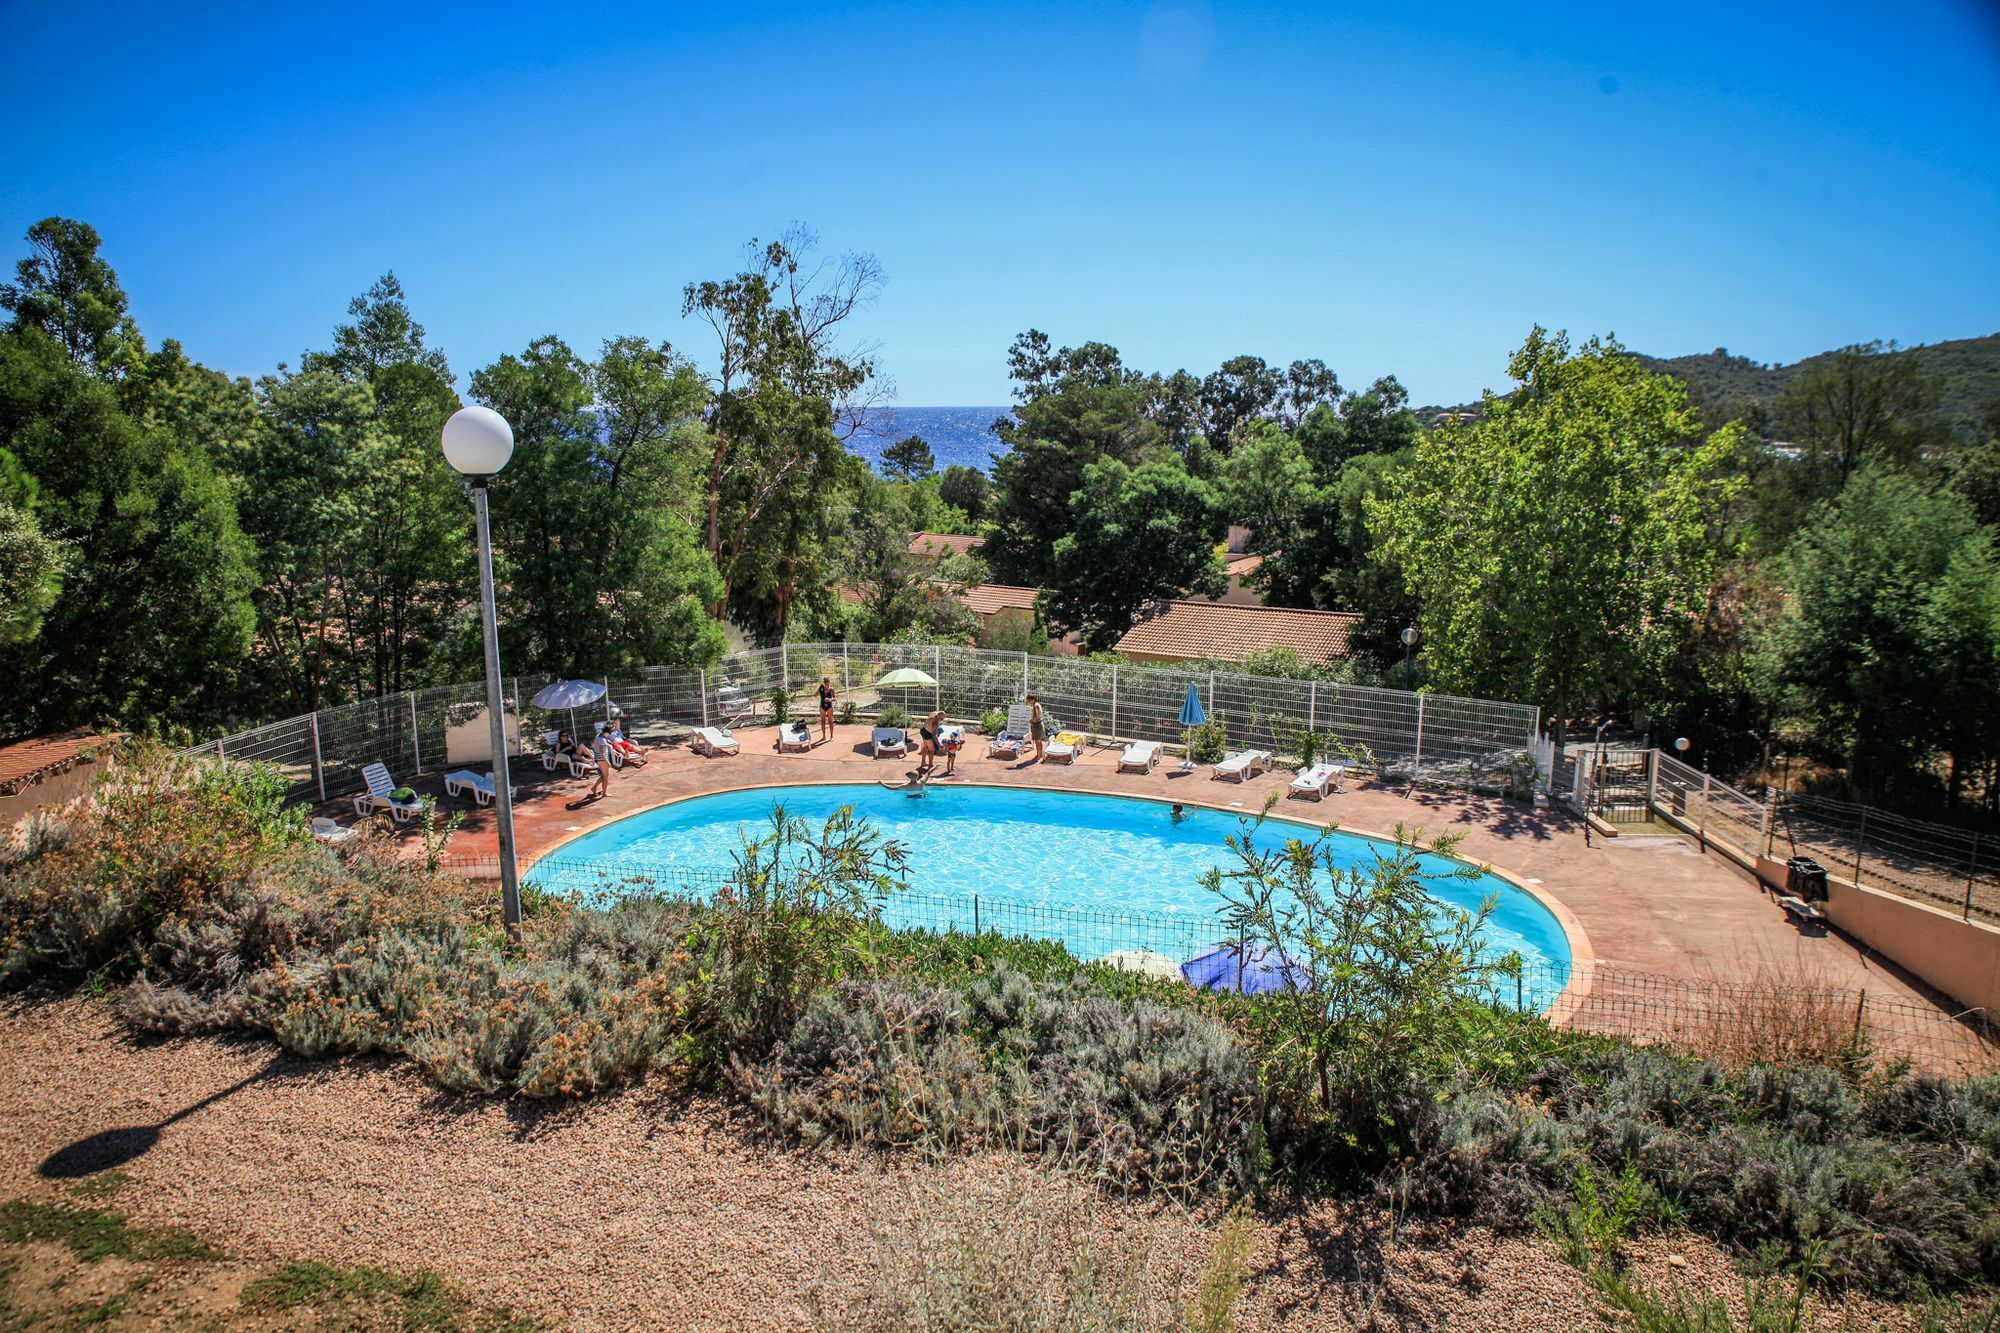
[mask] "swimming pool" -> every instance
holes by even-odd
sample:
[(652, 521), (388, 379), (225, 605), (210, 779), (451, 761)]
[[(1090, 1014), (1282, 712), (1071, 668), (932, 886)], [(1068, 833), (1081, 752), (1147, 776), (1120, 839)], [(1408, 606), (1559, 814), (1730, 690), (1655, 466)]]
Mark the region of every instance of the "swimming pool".
[[(909, 892), (890, 896), (883, 913), (891, 925), (993, 929), (1059, 940), (1084, 959), (1121, 949), (1146, 948), (1183, 960), (1223, 939), (1215, 898), (1197, 882), (1204, 870), (1235, 863), (1223, 840), (1238, 829), (1238, 813), (1188, 806), (1188, 818), (1176, 824), (1164, 802), (1118, 796), (967, 784), (934, 786), (920, 799), (872, 783), (755, 788), (690, 798), (626, 817), (561, 845), (535, 865), (530, 878), (547, 887), (593, 894), (614, 892), (621, 878), (651, 875), (699, 889), (731, 870), (744, 836), (767, 833), (774, 804), (816, 825), (845, 804), (886, 835), (910, 847)], [(1422, 863), (1439, 874), (1427, 886), (1438, 901), (1473, 911), (1489, 893), (1499, 899), (1484, 935), (1495, 952), (1517, 951), (1529, 967), (1525, 1000), (1540, 1010), (1554, 999), (1571, 958), (1568, 939), (1556, 917), (1530, 893), (1488, 872), (1469, 879), (1444, 877), (1465, 863), (1426, 854)], [(1367, 864), (1379, 843), (1358, 835), (1335, 833), (1329, 847), (1343, 868)], [(1272, 817), (1257, 837), (1273, 848), (1290, 836), (1312, 837), (1317, 828)]]

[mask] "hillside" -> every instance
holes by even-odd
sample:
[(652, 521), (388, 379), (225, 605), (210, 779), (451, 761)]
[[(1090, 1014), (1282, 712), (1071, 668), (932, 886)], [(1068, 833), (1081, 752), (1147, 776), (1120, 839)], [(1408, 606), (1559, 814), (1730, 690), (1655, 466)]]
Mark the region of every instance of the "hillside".
[[(1763, 427), (1767, 433), (1775, 428), (1776, 407), (1786, 388), (1835, 355), (1829, 351), (1789, 364), (1766, 364), (1719, 349), (1707, 353), (1664, 358), (1635, 353), (1646, 366), (1684, 381), (1696, 405), (1720, 404), (1722, 416), (1737, 417), (1754, 405), (1764, 409)], [(1937, 413), (1961, 438), (1973, 443), (1983, 435), (1982, 410), (2000, 399), (2000, 333), (1898, 349), (1889, 355), (1914, 359), (1938, 387)], [(1479, 412), (1477, 402), (1450, 407), (1427, 406), (1417, 409), (1419, 417), (1430, 422), (1452, 414)]]
[[(1923, 373), (1937, 384), (1937, 411), (1963, 438), (1971, 439), (1980, 429), (1981, 407), (2000, 398), (2000, 332), (1979, 338), (1948, 341), (1896, 350), (1889, 355), (1915, 360)], [(1755, 403), (1773, 413), (1785, 388), (1816, 369), (1834, 354), (1829, 351), (1794, 363), (1766, 365), (1719, 348), (1709, 353), (1661, 359), (1640, 354), (1640, 359), (1650, 367), (1683, 380), (1698, 403)]]

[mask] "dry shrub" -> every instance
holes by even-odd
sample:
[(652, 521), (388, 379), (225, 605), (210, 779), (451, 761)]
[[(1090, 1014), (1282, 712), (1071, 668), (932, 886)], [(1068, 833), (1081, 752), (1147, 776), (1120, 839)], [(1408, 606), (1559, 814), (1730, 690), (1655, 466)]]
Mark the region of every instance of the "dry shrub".
[(1834, 983), (1800, 959), (1785, 963), (1765, 958), (1757, 964), (1748, 981), (1705, 983), (1675, 1004), (1665, 1037), (1670, 1043), (1702, 1056), (1735, 1073), (1759, 1064), (1819, 1064), (1839, 1067), (1855, 1065), (1868, 1055), (1868, 1032), (1856, 1023), (1858, 996)]
[(1119, 1231), (1101, 1224), (1097, 1199), (1080, 1185), (1011, 1165), (974, 1181), (966, 1171), (928, 1173), (901, 1199), (877, 1199), (871, 1222), (871, 1270), (866, 1288), (845, 1302), (819, 1298), (814, 1314), (819, 1326), (829, 1329), (869, 1328), (960, 1333), (1115, 1330), (1166, 1330), (1186, 1327), (1182, 1311), (1163, 1282), (1156, 1234), (1144, 1226)]

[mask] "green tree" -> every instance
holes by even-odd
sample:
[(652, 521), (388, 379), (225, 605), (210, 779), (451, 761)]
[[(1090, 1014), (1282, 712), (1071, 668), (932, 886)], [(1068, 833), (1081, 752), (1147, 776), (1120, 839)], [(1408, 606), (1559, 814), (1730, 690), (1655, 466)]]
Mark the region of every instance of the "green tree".
[(1812, 493), (1824, 496), (1838, 491), (1862, 463), (1875, 459), (1907, 463), (1941, 434), (1929, 415), (1935, 400), (1935, 389), (1912, 357), (1889, 355), (1881, 343), (1849, 346), (1825, 357), (1819, 366), (1787, 388), (1778, 406), (1779, 425), (1804, 452)]
[(17, 644), (33, 639), (40, 631), (43, 616), (57, 600), (66, 559), (65, 548), (45, 535), (28, 509), (0, 495), (0, 645)]
[(1008, 353), (1017, 404), (1013, 417), (998, 420), (993, 428), (1007, 448), (994, 465), (994, 534), (984, 551), (997, 576), (1010, 583), (1040, 587), (1055, 580), (1053, 547), (1074, 525), (1069, 499), (1084, 485), (1085, 469), (1106, 458), (1132, 467), (1162, 455), (1166, 434), (1149, 413), (1157, 398), (1158, 380), (1124, 366), (1116, 349), (1098, 342), (1052, 350), (1047, 336), (1032, 329), (1018, 337)]
[(112, 268), (99, 254), (101, 238), (93, 226), (52, 216), (34, 224), (25, 235), (33, 253), (17, 263), (17, 282), (0, 287), (0, 306), (13, 314), (16, 329), (38, 329), (50, 337), (77, 368), (92, 370), (109, 379), (121, 375), (127, 357), (139, 348), (138, 332), (127, 312), (127, 298)]
[[(113, 272), (97, 255), (95, 231), (53, 219), (30, 234), (38, 256), (20, 265), (18, 282), (5, 293), (14, 318), (0, 334), (0, 452), (13, 458), (14, 493), (31, 484), (37, 526), (72, 552), (59, 597), (46, 609), (40, 634), (0, 650), (0, 711), (8, 728), (35, 729), (106, 720), (142, 727), (167, 720), (197, 723), (220, 717), (228, 707), (254, 626), (252, 551), (239, 530), (234, 496), (200, 439), (179, 438), (147, 404), (149, 368), (174, 362), (147, 358)], [(228, 412), (196, 412), (190, 419), (227, 419)], [(205, 386), (221, 379), (204, 373), (188, 377)]]
[(938, 493), (942, 502), (961, 511), (969, 521), (976, 523), (984, 518), (990, 501), (990, 484), (985, 474), (974, 468), (956, 464), (947, 467), (940, 475)]
[(929, 445), (920, 437), (912, 435), (884, 449), (881, 456), (884, 475), (901, 481), (910, 482), (931, 476), (935, 470), (935, 456)]
[(1951, 749), (1954, 794), (1969, 767), (1991, 754), (2000, 708), (2000, 577), (1990, 532), (1979, 527), (1966, 500), (1907, 474), (1872, 466), (1857, 472), (1841, 495), (1821, 506), (1780, 560), (1777, 574), (1788, 595), (1760, 638), (1755, 669), (1775, 710), (1803, 722), (1824, 753), (1845, 760), (1854, 783), (1876, 794), (1905, 794), (1925, 784), (1924, 770), (1940, 747)]
[(700, 448), (697, 427), (706, 392), (697, 373), (665, 344), (627, 337), (608, 341), (596, 363), (585, 362), (558, 338), (545, 337), (473, 374), (471, 395), (509, 419), (517, 447), (507, 473), (508, 484), (493, 491), (495, 538), (512, 609), (502, 622), (503, 652), (512, 669), (596, 676), (649, 664), (707, 665), (723, 651), (723, 633), (705, 608), (720, 597), (720, 582), (693, 526), (677, 507), (683, 448)]
[(684, 289), (683, 314), (698, 316), (715, 332), (718, 364), (709, 381), (705, 475), (702, 488), (706, 548), (722, 580), (713, 614), (725, 615), (740, 588), (760, 587), (767, 602), (758, 614), (782, 638), (804, 553), (787, 545), (787, 535), (809, 535), (819, 528), (808, 515), (778, 513), (786, 506), (817, 505), (826, 498), (812, 486), (838, 471), (842, 443), (864, 416), (876, 371), (871, 356), (839, 345), (849, 318), (879, 291), (883, 275), (872, 256), (850, 254), (828, 263), (809, 262), (817, 239), (797, 229), (767, 246), (751, 242), (751, 266), (729, 279), (692, 283)]
[(1387, 496), (1367, 504), (1371, 527), (1418, 603), (1423, 658), (1437, 687), (1448, 691), (1539, 702), (1559, 744), (1572, 712), (1623, 697), (1663, 667), (1703, 611), (1720, 542), (1719, 517), (1736, 484), (1717, 475), (1734, 448), (1733, 426), (1705, 439), (1679, 383), (1647, 371), (1615, 343), (1593, 339), (1572, 355), (1567, 338), (1537, 328), (1509, 364), (1519, 388), (1505, 398), (1487, 394), (1482, 420), (1438, 428), (1418, 444), (1413, 462)]
[(1220, 530), (1213, 491), (1172, 459), (1152, 461), (1134, 468), (1109, 457), (1087, 467), (1070, 507), (1075, 520), (1071, 531), (1056, 541), (1045, 615), (1054, 628), (1081, 633), (1090, 651), (1107, 651), (1153, 602), (1189, 595), (1217, 597), (1226, 587), (1216, 548)]

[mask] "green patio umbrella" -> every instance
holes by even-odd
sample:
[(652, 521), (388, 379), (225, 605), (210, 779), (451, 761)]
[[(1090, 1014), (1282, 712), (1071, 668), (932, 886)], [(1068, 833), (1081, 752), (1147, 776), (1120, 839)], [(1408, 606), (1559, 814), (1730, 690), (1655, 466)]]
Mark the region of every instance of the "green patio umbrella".
[(877, 681), (877, 685), (883, 687), (935, 687), (938, 683), (934, 676), (914, 668), (904, 667), (889, 671)]

